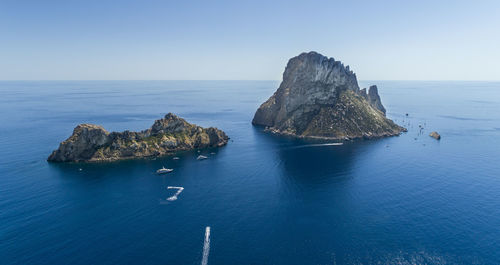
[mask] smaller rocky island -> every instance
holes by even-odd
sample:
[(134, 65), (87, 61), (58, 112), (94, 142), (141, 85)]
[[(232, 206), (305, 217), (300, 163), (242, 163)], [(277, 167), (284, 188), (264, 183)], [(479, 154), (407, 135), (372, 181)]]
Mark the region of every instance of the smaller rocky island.
[(72, 135), (60, 144), (59, 148), (48, 157), (48, 161), (59, 162), (102, 161), (111, 161), (123, 159), (160, 156), (170, 154), (179, 151), (211, 147), (219, 147), (227, 144), (229, 138), (223, 131), (213, 127), (205, 128), (189, 123), (185, 120), (171, 113), (167, 113), (163, 119), (156, 120), (150, 129), (139, 132), (132, 132), (128, 131), (120, 132), (108, 132), (102, 126), (90, 124), (80, 124), (74, 130)]
[(434, 139), (439, 140), (441, 139), (441, 137), (439, 133), (435, 131), (431, 132), (429, 136), (433, 137)]

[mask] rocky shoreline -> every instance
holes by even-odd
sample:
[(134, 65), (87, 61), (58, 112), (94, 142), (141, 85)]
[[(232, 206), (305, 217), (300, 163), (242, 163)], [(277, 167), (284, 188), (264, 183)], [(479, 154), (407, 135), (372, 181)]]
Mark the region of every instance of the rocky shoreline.
[(126, 159), (152, 157), (162, 156), (181, 151), (211, 147), (218, 147), (226, 145), (229, 138), (223, 131), (213, 127), (205, 128), (189, 123), (183, 119), (171, 113), (167, 113), (163, 119), (156, 120), (150, 129), (139, 132), (132, 132), (128, 131), (120, 132), (108, 132), (102, 126), (90, 124), (80, 124), (74, 130), (72, 135), (66, 140), (62, 142), (57, 150), (53, 151), (47, 160), (51, 162), (88, 162), (111, 161)]
[(273, 128), (265, 127), (263, 131), (280, 136), (290, 137), (295, 138), (312, 140), (335, 141), (349, 141), (358, 139), (362, 139), (367, 140), (400, 135), (402, 132), (407, 132), (407, 128), (402, 128), (401, 132), (396, 132), (394, 133), (388, 132), (380, 134), (366, 134), (359, 137), (358, 136), (351, 138), (348, 136), (339, 137), (317, 136), (298, 135), (293, 133), (287, 132), (282, 132)]

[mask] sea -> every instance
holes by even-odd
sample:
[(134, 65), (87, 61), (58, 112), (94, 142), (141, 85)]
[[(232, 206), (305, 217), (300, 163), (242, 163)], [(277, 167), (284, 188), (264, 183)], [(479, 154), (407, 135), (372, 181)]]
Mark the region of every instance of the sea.
[[(0, 264), (351, 264), (500, 264), (500, 82), (446, 81), (360, 81), (360, 86), (377, 85), (388, 117), (409, 130), (399, 136), (379, 139), (346, 141), (341, 145), (276, 136), (250, 124), (255, 111), (278, 87), (280, 81), (0, 81)], [(179, 153), (171, 156), (100, 163), (48, 163), (47, 158), (79, 123), (99, 124), (109, 131), (144, 130), (170, 111), (191, 122), (206, 127), (213, 126), (224, 130), (230, 138), (228, 146)], [(158, 175), (154, 172), (163, 166), (174, 170), (171, 174)], [(438, 141), (428, 136), (431, 131), (437, 131), (443, 137)], [(199, 154), (209, 157), (204, 160), (196, 160)]]

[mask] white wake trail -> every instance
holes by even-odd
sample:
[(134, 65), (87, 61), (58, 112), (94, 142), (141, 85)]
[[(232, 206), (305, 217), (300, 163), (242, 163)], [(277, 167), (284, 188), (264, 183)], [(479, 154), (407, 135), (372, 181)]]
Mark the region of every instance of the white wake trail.
[(201, 265), (207, 265), (208, 263), (208, 259), (210, 248), (210, 228), (208, 225), (206, 228), (204, 242), (203, 250), (203, 254), (202, 258)]
[(177, 200), (178, 197), (177, 196), (185, 189), (182, 187), (168, 186), (167, 189), (178, 189), (178, 191), (172, 196), (166, 199), (169, 201), (173, 201)]
[(298, 146), (289, 148), (290, 149), (297, 149), (302, 148), (313, 147), (330, 146), (339, 146), (344, 144), (342, 143), (326, 143), (322, 144), (311, 144)]

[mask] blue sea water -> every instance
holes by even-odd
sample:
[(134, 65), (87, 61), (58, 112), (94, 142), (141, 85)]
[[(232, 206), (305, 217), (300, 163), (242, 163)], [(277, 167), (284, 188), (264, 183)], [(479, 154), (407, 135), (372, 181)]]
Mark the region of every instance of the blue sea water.
[[(0, 264), (201, 264), (206, 226), (211, 227), (208, 264), (500, 264), (500, 82), (438, 82), (386, 81), (360, 82), (364, 86), (377, 83), (389, 117), (408, 128), (408, 132), (398, 137), (347, 142), (341, 146), (318, 146), (313, 142), (274, 136), (252, 126), (250, 122), (257, 107), (274, 92), (279, 83), (275, 81), (2, 81), (0, 87)], [(72, 131), (79, 122), (101, 124), (110, 131), (137, 130), (145, 129), (167, 112), (173, 112), (193, 123), (223, 129), (232, 139), (226, 147), (200, 151), (209, 159), (198, 161), (196, 151), (178, 154), (180, 161), (169, 157), (102, 163), (47, 163), (46, 158)], [(167, 186), (185, 187), (176, 201), (167, 201), (176, 191)], [(173, 173), (161, 176), (153, 173), (162, 166), (173, 168)], [(435, 129), (443, 138), (438, 142), (427, 135)]]

